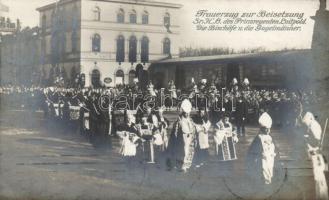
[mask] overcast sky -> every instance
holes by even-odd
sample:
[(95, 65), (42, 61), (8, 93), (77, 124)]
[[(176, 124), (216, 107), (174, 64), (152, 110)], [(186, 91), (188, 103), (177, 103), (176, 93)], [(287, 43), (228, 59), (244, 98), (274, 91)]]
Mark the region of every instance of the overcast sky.
[[(314, 15), (319, 6), (318, 0), (156, 0), (161, 1), (179, 3), (183, 5), (181, 17), (181, 43), (180, 47), (228, 47), (236, 49), (252, 48), (257, 47), (263, 47), (268, 50), (277, 50), (285, 48), (310, 48), (313, 28), (313, 21), (309, 17)], [(307, 19), (306, 24), (300, 32), (236, 32), (232, 33), (215, 31), (211, 32), (196, 31), (195, 27), (192, 23), (195, 14), (198, 9), (205, 9), (224, 12), (234, 11), (235, 12), (257, 12), (261, 10), (274, 11), (303, 12)], [(56, 0), (2, 0), (3, 3), (9, 6), (10, 10), (9, 15), (14, 18), (19, 18), (22, 22), (23, 26), (35, 26), (39, 24), (39, 18), (36, 8), (55, 1)]]

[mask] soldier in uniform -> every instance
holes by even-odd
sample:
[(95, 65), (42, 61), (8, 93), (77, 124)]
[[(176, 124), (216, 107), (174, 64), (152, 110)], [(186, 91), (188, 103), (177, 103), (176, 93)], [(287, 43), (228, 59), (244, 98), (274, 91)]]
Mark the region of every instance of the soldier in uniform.
[(209, 156), (209, 151), (208, 153), (209, 145), (209, 135), (208, 133), (211, 126), (211, 123), (208, 116), (207, 112), (204, 107), (203, 109), (199, 110), (198, 115), (196, 115), (193, 119), (194, 122), (196, 127), (196, 136), (197, 146), (195, 159), (197, 168), (203, 165), (207, 160)]
[(231, 93), (235, 94), (239, 91), (239, 87), (237, 78), (233, 78), (232, 83), (231, 81), (230, 89)]
[(250, 91), (250, 83), (248, 79), (249, 78), (244, 78), (244, 80), (242, 84), (241, 83), (241, 87), (242, 91)]
[(63, 101), (62, 114), (63, 118), (62, 116), (63, 124), (64, 128), (68, 129), (69, 128), (70, 114), (70, 101), (69, 103), (71, 96), (69, 92), (66, 92), (65, 96), (63, 96)]
[(97, 144), (99, 140), (98, 136), (99, 132), (99, 127), (98, 123), (100, 119), (100, 115), (101, 115), (98, 105), (98, 103), (97, 96), (95, 92), (91, 92), (89, 97), (87, 106), (90, 111), (90, 139), (91, 143), (97, 146), (99, 145)]
[(170, 81), (168, 85), (168, 89), (167, 93), (169, 94), (170, 98), (166, 98), (165, 100), (165, 104), (169, 109), (170, 111), (172, 108), (172, 107), (177, 105), (177, 96), (176, 87), (173, 80), (171, 81)]
[(138, 134), (144, 141), (143, 145), (144, 159), (147, 160), (148, 163), (153, 163), (155, 162), (154, 153), (154, 136), (157, 129), (154, 125), (154, 124), (149, 122), (148, 120), (148, 116), (146, 113), (142, 115), (141, 123), (137, 125), (138, 133)]
[(237, 134), (240, 136), (245, 136), (245, 124), (247, 117), (248, 110), (246, 101), (245, 100), (243, 97), (239, 97), (237, 101), (236, 108), (235, 112), (234, 112), (237, 129)]
[(90, 136), (90, 111), (91, 107), (87, 96), (88, 92), (83, 89), (81, 92), (80, 91), (77, 98), (79, 103), (80, 109), (79, 115), (80, 127), (80, 134), (84, 135), (85, 136)]

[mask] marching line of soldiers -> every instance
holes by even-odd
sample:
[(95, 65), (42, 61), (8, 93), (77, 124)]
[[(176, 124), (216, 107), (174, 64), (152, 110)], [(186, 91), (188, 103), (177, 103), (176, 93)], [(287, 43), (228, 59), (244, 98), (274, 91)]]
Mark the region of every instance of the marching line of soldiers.
[[(166, 111), (171, 110), (179, 110), (182, 100), (186, 98), (191, 102), (193, 111), (204, 109), (209, 116), (209, 120), (214, 124), (226, 115), (237, 127), (237, 134), (241, 135), (245, 135), (245, 124), (256, 122), (261, 112), (267, 112), (271, 115), (275, 122), (274, 126), (279, 126), (283, 127), (290, 126), (297, 126), (302, 110), (309, 105), (318, 103), (316, 96), (313, 92), (278, 90), (256, 90), (251, 88), (247, 78), (239, 85), (236, 78), (234, 78), (230, 87), (220, 89), (213, 83), (208, 84), (206, 79), (202, 79), (198, 85), (192, 78), (191, 85), (182, 90), (177, 90), (174, 82), (170, 80), (168, 88), (155, 89), (152, 83), (147, 86), (145, 90), (141, 90), (136, 79), (133, 85), (127, 86), (120, 85), (114, 88), (82, 88), (84, 89), (51, 87), (46, 88), (38, 87), (24, 87), (7, 85), (0, 88), (1, 104), (1, 109), (20, 109), (43, 110), (46, 117), (50, 112), (50, 117), (55, 115), (66, 120), (73, 120), (82, 119), (94, 122), (89, 125), (92, 130), (100, 129), (105, 133), (115, 133), (117, 117), (117, 111), (136, 110), (137, 120), (140, 123), (142, 114), (149, 106), (153, 109), (162, 108)], [(92, 124), (102, 124), (101, 128)], [(81, 122), (81, 125), (86, 124), (86, 122)]]
[[(209, 146), (208, 133), (211, 128), (215, 129), (214, 137), (216, 152), (222, 160), (233, 160), (237, 158), (234, 145), (238, 142), (238, 136), (245, 136), (245, 125), (248, 119), (255, 122), (262, 113), (267, 113), (274, 119), (274, 123), (280, 123), (280, 113), (289, 118), (289, 120), (283, 119), (281, 123), (288, 122), (295, 125), (301, 117), (302, 105), (314, 103), (317, 97), (311, 92), (289, 92), (285, 90), (256, 90), (251, 88), (247, 78), (239, 85), (236, 79), (233, 79), (230, 88), (217, 88), (214, 83), (208, 84), (206, 79), (202, 79), (200, 83), (196, 84), (193, 79), (190, 86), (183, 90), (176, 89), (174, 82), (170, 81), (169, 88), (156, 90), (151, 82), (143, 92), (138, 85), (138, 80), (131, 86), (122, 86), (114, 88), (85, 88), (81, 89), (48, 87), (49, 88), (35, 87), (4, 86), (0, 88), (2, 108), (27, 108), (35, 110), (39, 109), (43, 110), (47, 118), (62, 121), (64, 125), (72, 121), (83, 134), (87, 135), (94, 144), (110, 143), (109, 136), (118, 135), (125, 142), (121, 149), (122, 156), (130, 156), (138, 154), (138, 146), (142, 146), (143, 152), (148, 154), (147, 158), (149, 162), (155, 162), (155, 155), (159, 152), (167, 152), (167, 163), (169, 168), (175, 167), (185, 171), (190, 168), (194, 155), (195, 146), (199, 147), (195, 156), (198, 161), (198, 166), (203, 165)], [(164, 117), (163, 112), (170, 109), (181, 110), (178, 119), (173, 125), (173, 134), (167, 132), (170, 125), (168, 120)], [(177, 147), (184, 147), (171, 153)], [(194, 110), (198, 111), (196, 115)]]
[[(0, 88), (2, 109), (12, 108), (17, 109), (43, 110), (46, 118), (56, 121), (63, 121), (63, 125), (72, 124), (79, 129), (81, 133), (85, 133), (89, 136), (90, 140), (96, 143), (101, 143), (108, 140), (107, 135), (115, 135), (120, 128), (129, 118), (127, 112), (135, 112), (134, 116), (137, 124), (142, 123), (144, 113), (151, 113), (148, 108), (160, 115), (159, 108), (163, 111), (174, 110), (178, 111), (181, 106), (183, 99), (188, 99), (192, 106), (193, 113), (200, 111), (202, 116), (207, 116), (207, 120), (212, 124), (217, 124), (217, 127), (224, 127), (217, 123), (221, 120), (232, 122), (235, 126), (235, 131), (238, 136), (244, 136), (246, 123), (255, 122), (262, 112), (267, 112), (272, 116), (276, 124), (285, 123), (290, 123), (290, 125), (296, 125), (301, 114), (302, 104), (312, 103), (317, 100), (311, 92), (307, 93), (290, 92), (283, 90), (257, 90), (251, 89), (249, 81), (246, 77), (239, 86), (237, 79), (233, 78), (231, 86), (227, 89), (223, 88), (219, 91), (214, 83), (208, 84), (206, 79), (202, 79), (200, 83), (196, 84), (192, 78), (191, 85), (183, 90), (177, 90), (173, 81), (170, 80), (168, 89), (162, 88), (157, 91), (152, 83), (148, 84), (145, 90), (141, 90), (138, 83), (138, 80), (134, 80), (134, 84), (128, 87), (123, 85), (113, 88), (84, 88), (80, 89), (74, 88), (68, 88), (50, 87), (46, 88), (38, 87), (33, 87), (5, 86)], [(221, 141), (221, 139), (216, 137), (217, 141)], [(155, 123), (155, 127), (159, 126)]]

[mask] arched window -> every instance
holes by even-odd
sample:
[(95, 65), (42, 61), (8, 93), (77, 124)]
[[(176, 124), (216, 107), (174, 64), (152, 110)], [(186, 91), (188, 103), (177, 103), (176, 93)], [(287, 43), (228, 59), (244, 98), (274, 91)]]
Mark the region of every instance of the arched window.
[(101, 38), (99, 34), (94, 34), (92, 40), (92, 51), (95, 52), (100, 52), (101, 50)]
[(71, 39), (72, 49), (71, 49), (73, 53), (77, 52), (78, 46), (78, 41), (77, 32), (75, 30), (72, 32)]
[(60, 34), (60, 45), (59, 49), (60, 53), (60, 59), (63, 60), (66, 52), (67, 51), (66, 44), (66, 35), (64, 32)]
[(118, 62), (124, 62), (125, 54), (125, 40), (123, 36), (121, 34), (117, 39), (117, 45), (116, 60)]
[(93, 11), (94, 15), (94, 20), (96, 21), (100, 21), (100, 16), (101, 12), (99, 7), (97, 6), (96, 6)]
[(64, 7), (61, 15), (62, 17), (63, 30), (67, 30), (72, 27), (69, 26), (69, 22), (71, 21), (68, 21), (70, 13), (69, 13)]
[(131, 86), (134, 82), (134, 78), (136, 77), (136, 73), (135, 70), (131, 70), (129, 73), (129, 83)]
[(124, 84), (124, 72), (122, 70), (118, 70), (116, 73), (115, 82), (116, 85), (120, 85)]
[(163, 42), (163, 54), (166, 54), (170, 55), (171, 51), (171, 43), (169, 38), (165, 38)]
[(149, 22), (149, 15), (147, 11), (144, 11), (142, 15), (142, 24), (148, 24)]
[(52, 63), (57, 63), (59, 60), (59, 44), (60, 42), (58, 38), (59, 38), (57, 33), (56, 35), (56, 32), (52, 34), (51, 39), (51, 55)]
[(47, 28), (47, 20), (46, 22), (47, 18), (46, 20), (46, 15), (43, 15), (42, 18), (42, 25), (41, 23), (42, 29), (42, 33), (45, 33)]
[(59, 22), (59, 28), (61, 31), (65, 31), (67, 27), (66, 26), (66, 17), (67, 19), (66, 15), (67, 15), (65, 8), (61, 8), (63, 9), (60, 9), (58, 16), (59, 20), (58, 18)]
[(149, 39), (145, 36), (144, 36), (141, 41), (141, 62), (145, 63), (149, 61)]
[(124, 23), (124, 18), (125, 14), (123, 9), (120, 9), (117, 14), (117, 22), (120, 23)]
[(95, 68), (92, 72), (91, 76), (91, 80), (93, 87), (100, 87), (100, 71), (96, 69)]
[(132, 10), (129, 16), (130, 20), (130, 23), (136, 24), (137, 22), (137, 18), (136, 11), (134, 10)]
[(129, 40), (129, 62), (131, 62), (132, 63), (137, 61), (137, 40), (135, 36), (131, 36)]
[(164, 25), (167, 27), (171, 26), (170, 25), (170, 17), (169, 13), (165, 13), (164, 20)]

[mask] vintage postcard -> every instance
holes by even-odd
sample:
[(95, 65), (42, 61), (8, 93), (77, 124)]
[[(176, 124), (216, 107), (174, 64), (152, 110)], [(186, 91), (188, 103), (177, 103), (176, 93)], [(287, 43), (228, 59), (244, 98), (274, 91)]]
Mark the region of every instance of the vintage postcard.
[(0, 0), (0, 199), (11, 200), (81, 200), (121, 199), (125, 200), (200, 199), (243, 199), (328, 200), (329, 114), (329, 3), (325, 0)]

